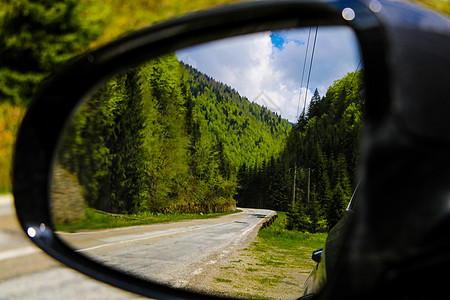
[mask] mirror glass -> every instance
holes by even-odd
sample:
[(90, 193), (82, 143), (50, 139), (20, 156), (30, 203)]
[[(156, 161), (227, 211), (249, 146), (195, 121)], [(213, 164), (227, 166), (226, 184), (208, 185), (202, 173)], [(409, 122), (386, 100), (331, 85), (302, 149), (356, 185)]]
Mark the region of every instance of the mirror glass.
[(324, 246), (328, 231), (342, 217), (351, 197), (359, 155), (359, 141), (363, 116), (362, 61), (356, 37), (347, 27), (312, 27), (258, 33), (224, 39), (181, 50), (152, 59), (141, 66), (116, 75), (83, 102), (67, 126), (54, 164), (51, 207), (55, 229), (60, 238), (77, 251), (109, 266), (136, 276), (180, 288), (199, 290), (206, 293), (247, 297), (277, 298), (298, 298), (309, 273), (316, 265), (311, 259), (311, 251)]

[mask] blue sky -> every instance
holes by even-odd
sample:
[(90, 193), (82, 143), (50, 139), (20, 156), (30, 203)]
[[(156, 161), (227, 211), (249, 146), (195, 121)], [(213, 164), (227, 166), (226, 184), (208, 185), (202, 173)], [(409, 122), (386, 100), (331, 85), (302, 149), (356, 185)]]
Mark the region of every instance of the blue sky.
[(311, 30), (306, 69), (302, 82), (302, 73), (309, 32), (309, 28), (294, 29), (272, 32), (265, 32), (225, 39), (177, 51), (177, 57), (182, 61), (189, 64), (219, 81), (228, 84), (250, 100), (265, 106), (292, 122), (296, 122), (298, 115), (302, 110), (306, 100), (306, 109), (316, 87), (321, 95), (325, 94), (327, 89), (335, 80), (343, 77), (349, 72), (355, 71), (360, 61), (360, 55), (357, 41), (353, 32), (348, 27), (319, 27), (310, 80), (309, 89), (306, 88), (315, 29)]
[(280, 33), (282, 32), (272, 32), (270, 35), (271, 41), (273, 46), (281, 50), (283, 49), (285, 41), (285, 37)]
[(279, 50), (283, 50), (284, 47), (287, 43), (292, 42), (297, 43), (295, 44), (302, 45), (306, 43), (299, 40), (296, 40), (290, 39), (288, 35), (288, 31), (276, 31), (270, 33), (270, 37), (273, 47), (275, 47), (279, 49)]

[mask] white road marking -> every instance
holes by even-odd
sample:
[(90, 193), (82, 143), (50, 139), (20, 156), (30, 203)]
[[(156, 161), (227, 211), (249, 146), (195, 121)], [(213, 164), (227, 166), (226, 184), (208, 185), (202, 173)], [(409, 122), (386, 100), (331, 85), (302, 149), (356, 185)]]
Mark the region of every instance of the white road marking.
[(28, 255), (33, 254), (40, 251), (37, 247), (32, 246), (28, 246), (26, 247), (18, 248), (4, 251), (0, 252), (0, 261), (10, 259), (16, 258)]
[(4, 195), (0, 195), (0, 205), (9, 205), (13, 203), (13, 196), (10, 194), (6, 194)]
[(82, 249), (74, 250), (77, 252), (82, 252), (94, 250), (121, 244), (129, 243), (160, 237), (183, 233), (200, 230), (207, 228), (212, 228), (222, 226), (227, 223), (222, 223), (218, 224), (209, 226), (192, 226), (195, 228), (191, 228), (193, 227), (187, 229), (168, 232), (163, 233), (159, 234), (145, 235), (147, 236), (132, 239), (120, 240), (121, 241), (112, 242), (100, 245)]
[[(86, 235), (90, 234), (107, 233), (117, 231), (122, 231), (129, 230), (130, 227), (119, 227), (117, 228), (110, 228), (102, 230), (78, 231), (80, 232), (71, 232), (57, 231), (58, 235)], [(246, 210), (249, 210), (244, 208), (239, 208), (244, 211), (237, 213), (235, 213), (234, 216), (238, 216), (238, 215), (246, 213)], [(150, 225), (142, 225), (130, 226), (133, 227), (152, 226), (156, 224), (152, 224)], [(191, 220), (182, 220), (184, 221), (179, 221), (182, 222), (187, 222)]]
[(6, 194), (8, 195), (0, 195), (0, 217), (14, 215), (15, 213), (13, 197), (11, 194)]
[[(94, 250), (115, 245), (134, 242), (148, 239), (183, 233), (205, 229), (207, 227), (212, 228), (222, 226), (227, 223), (221, 223), (210, 226), (194, 226), (187, 228), (189, 229), (180, 230), (158, 234), (154, 234), (147, 236), (119, 241), (82, 249), (76, 250), (76, 252), (82, 252)], [(28, 246), (26, 247), (18, 248), (4, 251), (0, 252), (0, 261), (24, 256), (32, 254), (39, 252), (39, 249), (33, 246)], [(257, 223), (250, 227), (240, 234), (237, 240), (234, 241), (233, 245), (236, 246), (244, 237), (264, 220), (264, 218)], [(1, 196), (0, 199), (1, 204), (7, 203), (11, 203), (12, 199), (12, 195), (8, 195), (4, 196)], [(224, 251), (224, 254), (221, 255), (224, 256), (230, 251)]]
[[(228, 223), (218, 223), (220, 224), (201, 226), (196, 226), (188, 227), (187, 229), (171, 231), (172, 232), (166, 232), (159, 234), (154, 234), (143, 236), (136, 238), (129, 239), (116, 241), (82, 249), (74, 250), (77, 252), (85, 252), (112, 246), (122, 244), (145, 240), (154, 238), (183, 233), (200, 230), (207, 228), (212, 228), (222, 226)], [(257, 226), (265, 220), (263, 217), (261, 220), (240, 234), (240, 236), (234, 241), (233, 245), (235, 246), (251, 231)], [(121, 238), (124, 239), (123, 235)], [(137, 235), (132, 235), (135, 236)]]
[(23, 300), (34, 299), (45, 300), (64, 299), (68, 300), (77, 299), (94, 299), (99, 300), (103, 299), (112, 300), (142, 300), (149, 299), (134, 294), (128, 293), (99, 282), (68, 268), (58, 267), (52, 268), (20, 276), (7, 279), (0, 282), (0, 300), (10, 299)]

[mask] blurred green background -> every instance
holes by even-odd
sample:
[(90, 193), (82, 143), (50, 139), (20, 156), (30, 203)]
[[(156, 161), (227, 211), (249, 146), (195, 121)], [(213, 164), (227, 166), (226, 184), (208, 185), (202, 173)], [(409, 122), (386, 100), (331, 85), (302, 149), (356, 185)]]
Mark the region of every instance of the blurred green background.
[[(89, 49), (94, 49), (118, 37), (134, 30), (184, 14), (194, 11), (235, 2), (243, 2), (238, 0), (119, 0), (115, 1), (75, 0), (0, 0), (0, 194), (12, 191), (10, 178), (13, 147), (19, 125), (28, 105), (41, 81), (69, 59)], [(448, 16), (450, 12), (450, 0), (416, 0), (419, 4), (441, 12)]]

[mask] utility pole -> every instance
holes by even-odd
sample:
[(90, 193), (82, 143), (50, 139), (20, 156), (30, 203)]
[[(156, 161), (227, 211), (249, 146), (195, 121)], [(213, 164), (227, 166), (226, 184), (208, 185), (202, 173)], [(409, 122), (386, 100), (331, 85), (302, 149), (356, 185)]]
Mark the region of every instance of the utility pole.
[[(300, 168), (299, 168), (299, 170), (308, 171), (308, 175), (307, 192), (307, 203), (309, 203), (310, 197), (310, 180), (311, 168), (304, 169)], [(294, 174), (293, 191), (292, 206), (294, 206), (295, 202), (295, 194), (296, 180), (296, 176), (297, 168), (295, 164), (294, 169)], [(292, 169), (293, 168), (289, 169), (292, 170)]]
[(296, 174), (297, 168), (295, 164), (294, 169), (294, 177), (293, 188), (293, 192), (292, 207), (294, 207), (295, 203), (295, 194), (296, 178)]
[(308, 168), (308, 187), (307, 200), (309, 204), (310, 194), (310, 172), (311, 170), (312, 169)]

